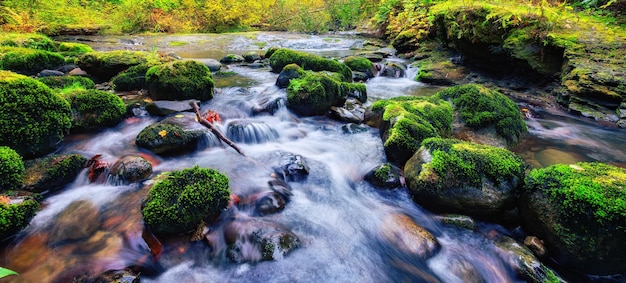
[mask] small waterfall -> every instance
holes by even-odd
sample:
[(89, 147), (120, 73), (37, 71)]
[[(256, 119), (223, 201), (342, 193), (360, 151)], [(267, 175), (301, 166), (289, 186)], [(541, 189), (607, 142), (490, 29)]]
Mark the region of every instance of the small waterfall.
[(227, 137), (235, 142), (242, 142), (248, 144), (257, 144), (269, 142), (277, 140), (279, 136), (277, 132), (274, 128), (267, 124), (262, 122), (253, 122), (242, 120), (237, 120), (229, 123), (227, 129)]

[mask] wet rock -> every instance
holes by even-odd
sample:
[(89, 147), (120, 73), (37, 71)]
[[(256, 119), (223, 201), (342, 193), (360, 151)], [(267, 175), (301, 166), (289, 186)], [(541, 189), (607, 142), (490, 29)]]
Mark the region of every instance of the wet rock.
[(75, 68), (68, 72), (67, 74), (73, 76), (89, 76), (89, 74), (85, 71), (80, 68)]
[(227, 254), (230, 259), (236, 262), (252, 262), (274, 260), (281, 259), (295, 249), (300, 246), (300, 240), (295, 234), (282, 225), (262, 219), (250, 218), (237, 218), (226, 225), (224, 234), (227, 246), (229, 246)]
[(366, 109), (361, 102), (356, 99), (352, 98), (348, 98), (345, 103), (343, 107), (332, 106), (330, 109), (330, 113), (333, 118), (340, 121), (351, 123), (361, 124), (363, 122)]
[(374, 63), (380, 62), (384, 59), (383, 55), (373, 52), (364, 52), (366, 53), (361, 53), (357, 54), (358, 56), (363, 57)]
[(25, 168), (25, 172), (23, 184), (26, 190), (39, 193), (46, 191), (55, 191), (70, 183), (75, 179), (85, 166), (87, 159), (81, 155), (77, 154), (66, 154), (62, 155), (52, 155), (42, 158), (24, 161)]
[(156, 124), (151, 125), (143, 129), (138, 135), (136, 139), (137, 146), (145, 148), (152, 151), (157, 154), (162, 155), (174, 155), (189, 152), (195, 150), (205, 133), (201, 131), (194, 131), (188, 130), (178, 125), (170, 124), (161, 122)]
[(77, 65), (73, 64), (66, 64), (68, 65), (64, 65), (56, 69), (56, 71), (59, 71), (64, 73), (65, 74), (66, 74), (75, 69), (80, 68)]
[(309, 173), (309, 167), (305, 159), (300, 155), (288, 153), (281, 156), (280, 162), (279, 166), (274, 168), (274, 171), (280, 179), (287, 181), (300, 181), (306, 179)]
[(511, 238), (506, 236), (503, 236), (496, 241), (496, 248), (499, 255), (517, 274), (521, 278), (530, 282), (540, 283), (547, 282), (565, 282), (552, 270), (539, 261), (528, 248)]
[(370, 77), (368, 74), (363, 72), (353, 71), (353, 80), (357, 82), (362, 82), (367, 81)]
[(486, 282), (478, 271), (473, 263), (468, 260), (464, 258), (459, 257), (455, 257), (449, 260), (450, 272), (460, 279), (460, 282), (468, 282), (479, 283)]
[(421, 82), (437, 85), (453, 85), (457, 84), (465, 78), (465, 68), (458, 66), (448, 59), (440, 61), (426, 60), (419, 63), (419, 70), (415, 79)]
[(371, 61), (364, 57), (358, 56), (348, 56), (343, 61), (353, 72), (353, 77), (355, 72), (365, 73), (365, 80), (375, 77), (376, 71)]
[(509, 150), (449, 139), (431, 138), (424, 141), (421, 148), (407, 162), (404, 169), (407, 185), (415, 201), (424, 206), (431, 209), (444, 212), (496, 217), (515, 206), (517, 199), (517, 194), (523, 182), (525, 165), (522, 159)]
[(369, 128), (365, 126), (363, 126), (356, 124), (352, 123), (348, 123), (348, 124), (342, 126), (342, 129), (343, 133), (348, 134), (354, 134), (361, 133), (369, 131)]
[(435, 237), (424, 228), (415, 223), (412, 218), (407, 215), (397, 213), (388, 215), (382, 222), (382, 226), (380, 227), (380, 231), (382, 238), (400, 250), (406, 253), (417, 256), (424, 260), (431, 258), (433, 256), (440, 250), (441, 246)]
[(152, 166), (150, 162), (140, 156), (124, 156), (117, 161), (111, 166), (110, 173), (113, 177), (120, 180), (125, 183), (132, 183), (140, 181), (149, 178), (152, 173)]
[(203, 64), (208, 67), (211, 72), (215, 72), (219, 71), (222, 67), (222, 65), (218, 60), (214, 59), (206, 58), (208, 59), (193, 59), (193, 60)]
[(552, 148), (547, 148), (534, 153), (534, 158), (544, 167), (555, 164), (574, 164), (585, 160), (582, 156), (579, 156), (572, 152), (568, 152), (562, 151), (558, 149)]
[(91, 282), (100, 283), (140, 283), (140, 279), (139, 274), (127, 269), (122, 270), (110, 270), (96, 276), (86, 274), (77, 276), (73, 278), (72, 282), (75, 283), (93, 283)]
[(245, 53), (241, 56), (243, 57), (245, 62), (250, 63), (252, 63), (258, 60), (260, 60), (262, 59), (260, 54), (258, 52), (252, 51), (250, 51)]
[(252, 109), (253, 114), (259, 114), (264, 113), (273, 114), (277, 111), (285, 106), (286, 102), (284, 98), (280, 97), (266, 97), (259, 100), (259, 104)]
[(176, 113), (181, 112), (194, 112), (193, 108), (190, 104), (191, 101), (194, 101), (199, 104), (200, 102), (196, 100), (171, 101), (166, 100), (160, 100), (156, 101), (152, 101), (145, 106), (146, 111), (151, 115), (156, 116), (165, 116)]
[(55, 70), (43, 70), (37, 74), (37, 77), (41, 77), (56, 76), (63, 76), (64, 74), (63, 72)]
[(94, 77), (96, 82), (103, 82), (108, 81), (113, 77), (122, 71), (127, 69), (132, 66), (138, 65), (147, 61), (153, 54), (149, 52), (141, 51), (117, 50), (116, 51), (100, 52), (91, 52), (81, 55), (76, 62), (79, 67)]
[(365, 180), (369, 182), (373, 185), (380, 188), (392, 189), (401, 186), (401, 181), (400, 168), (390, 163), (384, 163), (374, 168), (368, 172), (365, 176)]
[(401, 78), (406, 76), (406, 66), (396, 62), (387, 62), (383, 67), (379, 74), (379, 76), (395, 78)]
[(260, 215), (264, 215), (276, 213), (283, 210), (287, 202), (281, 195), (275, 192), (269, 192), (260, 197), (255, 203), (256, 212)]
[(442, 215), (437, 217), (442, 223), (457, 226), (457, 227), (466, 229), (470, 230), (474, 230), (476, 227), (476, 223), (474, 219), (470, 217), (465, 215), (451, 214), (445, 214), (447, 215)]
[(100, 225), (99, 209), (91, 202), (86, 200), (80, 200), (73, 202), (59, 214), (52, 226), (49, 238), (49, 242), (51, 245), (55, 245), (65, 241), (69, 241), (87, 238), (94, 234)]
[(290, 85), (289, 84), (292, 79), (301, 78), (304, 74), (304, 70), (299, 66), (295, 64), (290, 64), (285, 66), (279, 74), (278, 79), (277, 77), (276, 85), (280, 88), (285, 88)]
[(240, 63), (245, 62), (245, 58), (243, 56), (234, 54), (229, 54), (227, 55), (221, 59), (220, 60), (221, 63), (226, 64)]
[(545, 247), (544, 242), (537, 237), (535, 236), (526, 236), (524, 240), (524, 245), (530, 249), (536, 256), (541, 257), (545, 256), (546, 255), (546, 251)]

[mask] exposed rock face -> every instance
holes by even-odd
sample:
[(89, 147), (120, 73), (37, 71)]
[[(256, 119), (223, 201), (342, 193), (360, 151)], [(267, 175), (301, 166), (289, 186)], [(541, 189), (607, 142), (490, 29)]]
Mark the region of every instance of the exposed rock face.
[(115, 177), (126, 183), (131, 183), (146, 179), (152, 174), (152, 167), (151, 163), (142, 157), (138, 156), (125, 156), (120, 159), (113, 164), (110, 170), (110, 174)]
[(517, 192), (522, 183), (525, 166), (522, 160), (512, 152), (504, 149), (448, 139), (432, 138), (424, 141), (421, 147), (406, 164), (404, 168), (407, 185), (415, 201), (426, 207), (439, 211), (485, 216), (497, 216), (506, 210), (515, 207)]
[(287, 153), (281, 156), (279, 167), (278, 166), (273, 169), (280, 179), (287, 181), (297, 181), (304, 180), (308, 176), (309, 172), (309, 168), (308, 164), (304, 158), (300, 155), (290, 154), (292, 153)]

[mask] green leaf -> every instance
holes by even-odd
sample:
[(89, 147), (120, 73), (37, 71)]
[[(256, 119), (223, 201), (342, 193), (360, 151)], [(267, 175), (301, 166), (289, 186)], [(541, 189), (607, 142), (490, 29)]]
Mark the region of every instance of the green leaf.
[(0, 268), (0, 278), (2, 278), (11, 275), (17, 275), (19, 274), (14, 271), (1, 267)]

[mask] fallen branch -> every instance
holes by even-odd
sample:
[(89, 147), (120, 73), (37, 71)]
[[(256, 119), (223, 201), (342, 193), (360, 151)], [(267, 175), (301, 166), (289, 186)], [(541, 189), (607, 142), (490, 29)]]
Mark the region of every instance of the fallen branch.
[(193, 108), (197, 118), (198, 122), (206, 127), (221, 140), (237, 151), (237, 152), (243, 156), (246, 156), (241, 149), (225, 136), (217, 129), (206, 119), (200, 114), (200, 112), (199, 107), (195, 101), (191, 101), (190, 104)]

